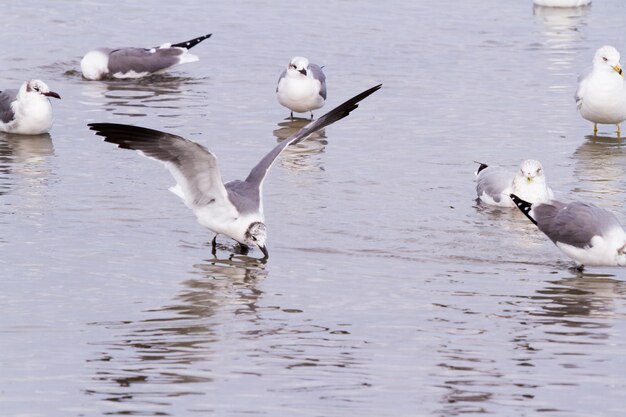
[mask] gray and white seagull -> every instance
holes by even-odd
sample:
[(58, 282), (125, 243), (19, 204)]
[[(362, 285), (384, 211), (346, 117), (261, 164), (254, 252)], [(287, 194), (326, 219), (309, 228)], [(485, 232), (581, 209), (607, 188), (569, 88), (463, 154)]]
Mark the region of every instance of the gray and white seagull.
[(59, 94), (50, 90), (46, 83), (40, 80), (35, 79), (24, 82), (19, 89), (8, 89), (0, 92), (0, 131), (10, 133), (28, 135), (37, 135), (49, 132), (53, 124), (52, 106), (49, 100), (50, 97), (60, 99)]
[(98, 48), (87, 53), (81, 61), (81, 70), (84, 78), (91, 80), (100, 80), (109, 78), (124, 79), (144, 77), (167, 69), (176, 65), (198, 61), (198, 57), (187, 51), (212, 35), (208, 34), (203, 36), (175, 44), (167, 43), (158, 47), (148, 48), (129, 47), (125, 48)]
[(312, 111), (321, 108), (324, 104), (327, 97), (326, 78), (321, 67), (313, 63), (310, 63), (307, 58), (298, 56), (291, 59), (287, 67), (281, 74), (279, 78), (276, 90), (278, 100), (281, 105), (291, 110), (290, 117), (293, 121), (293, 112), (302, 113), (311, 112), (311, 119), (313, 119), (313, 115)]
[(576, 261), (580, 269), (585, 265), (626, 266), (626, 233), (616, 217), (608, 211), (592, 204), (581, 202), (572, 202), (568, 204), (553, 200), (547, 203), (532, 204), (519, 198), (514, 194), (510, 194), (511, 198), (518, 208), (565, 254)]
[(121, 148), (135, 150), (146, 156), (163, 162), (178, 183), (169, 189), (184, 200), (185, 205), (194, 212), (200, 224), (208, 228), (216, 234), (212, 241), (213, 254), (216, 255), (216, 235), (223, 234), (237, 241), (244, 250), (249, 245), (256, 245), (264, 254), (264, 260), (269, 256), (266, 247), (266, 229), (263, 209), (262, 186), (267, 173), (275, 160), (287, 146), (301, 142), (313, 133), (345, 117), (358, 107), (358, 103), (382, 87), (382, 83), (355, 96), (304, 127), (292, 136), (278, 144), (254, 166), (245, 180), (234, 180), (223, 184), (215, 155), (201, 145), (179, 136), (155, 130), (134, 126), (109, 123), (92, 123), (88, 125), (98, 135), (104, 137), (106, 142), (114, 143)]

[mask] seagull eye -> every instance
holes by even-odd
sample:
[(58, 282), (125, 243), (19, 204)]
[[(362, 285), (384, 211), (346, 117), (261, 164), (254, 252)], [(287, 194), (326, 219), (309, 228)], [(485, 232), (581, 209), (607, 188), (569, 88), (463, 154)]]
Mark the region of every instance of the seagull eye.
[(603, 61), (606, 62), (609, 60), (605, 57), (602, 57)]
[(256, 236), (252, 236), (252, 240), (254, 241), (258, 241), (257, 240)]
[(38, 92), (39, 92), (40, 89), (39, 86), (34, 86), (33, 89)]

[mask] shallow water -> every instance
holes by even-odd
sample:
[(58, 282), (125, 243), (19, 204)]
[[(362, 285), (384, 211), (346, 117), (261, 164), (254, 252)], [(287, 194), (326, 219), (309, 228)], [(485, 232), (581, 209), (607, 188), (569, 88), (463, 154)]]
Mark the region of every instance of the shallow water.
[[(477, 205), (473, 183), (474, 160), (511, 167), (528, 157), (541, 159), (550, 185), (561, 199), (586, 199), (611, 209), (624, 222), (626, 152), (611, 126), (601, 126), (600, 138), (591, 138), (592, 126), (577, 115), (573, 99), (577, 76), (588, 67), (595, 49), (607, 43), (624, 50), (622, 1), (606, 0), (578, 10), (533, 9), (530, 1), (462, 3), (449, 1), (409, 4), (405, 2), (319, 2), (305, 13), (290, 3), (203, 4), (184, 0), (174, 3), (46, 2), (11, 2), (3, 6), (3, 53), (0, 57), (2, 88), (17, 87), (25, 78), (41, 78), (63, 98), (53, 102), (56, 121), (50, 134), (31, 138), (0, 135), (0, 414), (10, 416), (154, 415), (451, 416), (466, 414), (569, 416), (616, 416), (625, 414), (626, 274), (619, 268), (590, 268), (582, 274), (518, 212)], [(175, 133), (203, 144), (218, 155), (224, 179), (242, 178), (266, 151), (301, 125), (287, 121), (273, 94), (279, 73), (295, 54), (325, 66), (330, 99), (320, 113), (381, 81), (385, 86), (345, 119), (280, 157), (263, 186), (271, 256), (267, 265), (255, 261), (259, 251), (233, 256), (233, 243), (221, 237), (216, 259), (211, 254), (211, 234), (197, 224), (191, 212), (167, 189), (174, 181), (160, 164), (103, 142), (85, 127), (90, 122), (130, 123)], [(149, 46), (185, 40), (211, 31), (215, 35), (194, 49), (202, 60), (138, 82), (85, 82), (77, 70), (81, 55), (95, 46)]]

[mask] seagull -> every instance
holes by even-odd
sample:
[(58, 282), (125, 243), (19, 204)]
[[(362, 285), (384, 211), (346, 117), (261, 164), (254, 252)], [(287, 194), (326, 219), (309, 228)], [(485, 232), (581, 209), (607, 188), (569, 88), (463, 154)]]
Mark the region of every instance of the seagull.
[(290, 60), (288, 67), (280, 74), (276, 91), (278, 100), (281, 105), (291, 110), (290, 117), (293, 121), (293, 112), (302, 113), (311, 112), (311, 121), (313, 118), (312, 110), (319, 109), (324, 105), (327, 95), (325, 76), (320, 66), (309, 62), (308, 58), (302, 57), (295, 57)]
[(587, 73), (580, 76), (575, 98), (578, 110), (583, 118), (594, 123), (594, 135), (597, 135), (597, 124), (617, 124), (617, 135), (620, 136), (620, 125), (626, 118), (626, 84), (623, 77), (620, 61), (620, 54), (613, 46), (603, 46), (596, 51), (593, 61), (593, 68)]
[(144, 77), (180, 64), (198, 61), (198, 57), (187, 51), (212, 35), (208, 34), (188, 41), (175, 44), (167, 43), (155, 48), (139, 48), (135, 47), (121, 48), (98, 48), (87, 53), (81, 61), (82, 76), (88, 80), (100, 80), (112, 77), (118, 79), (139, 78)]
[(8, 89), (0, 92), (0, 131), (10, 133), (28, 135), (36, 135), (46, 133), (51, 129), (53, 123), (52, 108), (49, 97), (60, 99), (59, 94), (50, 90), (48, 86), (41, 80), (35, 79), (23, 83), (19, 89)]
[(580, 7), (589, 5), (593, 1), (589, 0), (533, 0), (534, 5), (548, 7), (559, 7), (563, 8), (574, 7)]
[(165, 164), (177, 183), (170, 191), (182, 198), (186, 206), (193, 211), (201, 225), (208, 228), (216, 234), (212, 241), (212, 254), (216, 253), (216, 235), (223, 234), (238, 242), (245, 253), (248, 245), (256, 245), (264, 254), (263, 260), (269, 257), (266, 247), (266, 228), (263, 209), (262, 186), (267, 173), (275, 160), (287, 146), (302, 142), (311, 134), (347, 116), (358, 107), (359, 102), (381, 88), (382, 83), (353, 97), (313, 122), (309, 123), (292, 136), (278, 144), (254, 166), (245, 180), (236, 180), (223, 183), (215, 155), (201, 145), (176, 135), (136, 126), (108, 123), (92, 123), (87, 125), (106, 141), (117, 145), (121, 148), (139, 151), (143, 155), (157, 160)]
[(626, 266), (626, 233), (616, 217), (608, 211), (592, 204), (581, 202), (564, 203), (554, 200), (548, 203), (533, 204), (523, 200), (514, 194), (510, 194), (511, 198), (520, 210), (566, 255), (573, 259), (578, 264), (578, 268), (582, 270), (585, 265), (608, 266)]
[(554, 198), (553, 191), (547, 186), (541, 163), (535, 160), (530, 159), (522, 161), (519, 171), (514, 174), (500, 167), (495, 166), (491, 166), (481, 163), (476, 173), (477, 177), (477, 182), (476, 189), (478, 198), (486, 204), (504, 207), (513, 207), (515, 206), (508, 196), (512, 193), (519, 195), (531, 202), (535, 203), (548, 201)]

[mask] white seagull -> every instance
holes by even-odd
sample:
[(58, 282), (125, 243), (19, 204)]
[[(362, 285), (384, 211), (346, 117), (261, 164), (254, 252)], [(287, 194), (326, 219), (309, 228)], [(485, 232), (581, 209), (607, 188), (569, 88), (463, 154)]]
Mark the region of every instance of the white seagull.
[(136, 47), (120, 48), (98, 48), (87, 53), (81, 61), (81, 70), (84, 78), (91, 80), (100, 80), (110, 78), (123, 79), (144, 77), (167, 69), (176, 65), (198, 61), (198, 57), (187, 51), (212, 35), (208, 34), (188, 41), (175, 44), (167, 43), (155, 48), (140, 48)]
[(626, 233), (616, 217), (608, 211), (592, 204), (581, 202), (574, 202), (567, 204), (557, 201), (552, 201), (548, 203), (532, 204), (519, 198), (516, 194), (511, 194), (511, 198), (517, 206), (563, 253), (575, 260), (581, 270), (585, 265), (608, 266), (626, 266)]
[(313, 115), (312, 111), (320, 108), (324, 105), (327, 95), (325, 76), (320, 66), (309, 62), (308, 58), (302, 57), (295, 57), (290, 60), (288, 67), (280, 74), (276, 91), (278, 100), (281, 105), (288, 108), (291, 112), (290, 116), (293, 120), (293, 112), (302, 113), (311, 112), (311, 119), (313, 119)]
[(582, 117), (594, 123), (594, 135), (597, 134), (597, 124), (615, 124), (617, 128), (617, 133), (620, 137), (620, 125), (626, 118), (626, 84), (623, 77), (620, 61), (620, 54), (613, 46), (603, 46), (596, 51), (593, 61), (593, 68), (585, 74), (579, 77), (579, 82), (575, 97), (576, 103)]
[(19, 89), (8, 89), (0, 92), (0, 131), (10, 133), (28, 135), (36, 135), (49, 132), (53, 124), (52, 107), (48, 97), (60, 98), (59, 94), (50, 90), (49, 88), (43, 81), (35, 79), (23, 83)]
[(538, 161), (529, 159), (522, 162), (518, 171), (514, 174), (500, 167), (495, 166), (491, 166), (481, 163), (476, 173), (477, 177), (477, 182), (476, 189), (478, 198), (483, 202), (490, 205), (494, 205), (502, 207), (513, 207), (515, 206), (509, 196), (511, 194), (516, 194), (533, 203), (546, 202), (554, 198), (553, 191), (547, 186), (541, 163)]
[(301, 142), (313, 133), (345, 117), (358, 107), (359, 102), (379, 89), (382, 85), (377, 85), (352, 98), (321, 117), (316, 121), (309, 123), (292, 136), (278, 144), (257, 163), (244, 181), (236, 180), (223, 184), (215, 155), (201, 145), (181, 137), (160, 131), (127, 125), (107, 123), (94, 123), (87, 125), (99, 135), (104, 137), (106, 142), (115, 143), (118, 147), (138, 151), (143, 155), (163, 162), (178, 183), (169, 190), (183, 199), (184, 203), (194, 212), (200, 224), (208, 228), (216, 234), (212, 242), (213, 254), (216, 254), (216, 239), (218, 234), (226, 235), (239, 243), (243, 251), (247, 250), (247, 245), (256, 245), (264, 254), (264, 260), (269, 256), (266, 247), (266, 229), (263, 208), (262, 185), (268, 171), (277, 157), (287, 146)]

